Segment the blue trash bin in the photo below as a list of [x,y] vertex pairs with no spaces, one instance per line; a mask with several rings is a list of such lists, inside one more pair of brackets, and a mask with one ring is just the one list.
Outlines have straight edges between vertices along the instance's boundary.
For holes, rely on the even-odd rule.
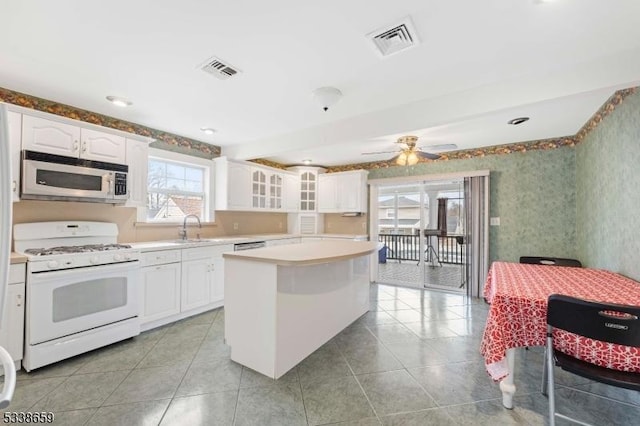
[[385,264],[387,261],[387,253],[388,247],[382,243],[379,243],[383,246],[381,248],[379,244],[378,257],[378,259],[380,264]]

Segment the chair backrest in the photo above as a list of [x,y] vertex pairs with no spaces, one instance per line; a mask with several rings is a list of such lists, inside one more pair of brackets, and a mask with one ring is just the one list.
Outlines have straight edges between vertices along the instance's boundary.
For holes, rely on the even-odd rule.
[[561,266],[578,267],[582,267],[581,262],[575,259],[558,258],[548,257],[523,256],[519,258],[519,263],[526,264],[537,264],[544,265]]
[[624,305],[610,304],[588,301],[564,295],[554,294],[548,298],[547,324],[560,329],[582,336],[605,342],[628,346],[640,347],[640,307]]

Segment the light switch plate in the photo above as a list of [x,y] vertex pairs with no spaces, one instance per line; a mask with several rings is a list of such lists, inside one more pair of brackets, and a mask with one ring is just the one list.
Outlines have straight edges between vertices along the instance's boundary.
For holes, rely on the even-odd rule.
[[500,217],[491,217],[490,220],[490,226],[500,226]]

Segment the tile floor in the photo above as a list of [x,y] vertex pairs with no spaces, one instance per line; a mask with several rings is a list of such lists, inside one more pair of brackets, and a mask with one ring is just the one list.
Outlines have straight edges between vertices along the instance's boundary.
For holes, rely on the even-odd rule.
[[[54,411],[56,425],[322,425],[329,424],[358,426],[387,425],[541,425],[546,423],[546,399],[538,392],[542,366],[542,349],[535,348],[519,353],[518,360],[516,409],[502,409],[499,389],[486,374],[478,350],[487,311],[485,303],[458,295],[373,284],[371,288],[371,310],[276,382],[230,361],[228,348],[223,342],[224,310],[217,310],[142,334],[138,337],[27,374],[20,373],[11,411]],[[596,425],[636,425],[640,416],[640,394],[618,390],[559,373],[558,405],[566,411]]]
[[[416,287],[421,287],[420,267],[414,261],[404,261],[400,262],[389,259],[386,263],[378,264],[378,280],[382,283],[389,283],[393,285],[402,285]],[[451,264],[442,264],[442,266],[431,267],[427,265],[424,266],[424,285],[445,287],[454,292],[462,292],[465,290],[461,288],[462,278],[462,269],[461,265]]]

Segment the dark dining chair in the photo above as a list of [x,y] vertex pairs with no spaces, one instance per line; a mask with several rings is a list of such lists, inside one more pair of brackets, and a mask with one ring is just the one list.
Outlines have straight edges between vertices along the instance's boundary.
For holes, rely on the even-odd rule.
[[555,365],[570,373],[612,386],[640,391],[640,373],[616,370],[603,367],[568,355],[555,348],[552,334],[554,329],[560,329],[581,336],[604,342],[627,346],[640,347],[640,307],[636,306],[619,305],[588,301],[564,295],[553,294],[548,298],[547,321],[547,338],[543,376],[543,386],[542,393],[549,396],[549,425],[554,426],[556,417],[582,424],[584,423],[555,411],[554,372]]
[[519,263],[526,264],[537,264],[544,265],[561,266],[578,267],[582,267],[581,262],[575,259],[544,257],[527,256],[523,256],[519,258]]

